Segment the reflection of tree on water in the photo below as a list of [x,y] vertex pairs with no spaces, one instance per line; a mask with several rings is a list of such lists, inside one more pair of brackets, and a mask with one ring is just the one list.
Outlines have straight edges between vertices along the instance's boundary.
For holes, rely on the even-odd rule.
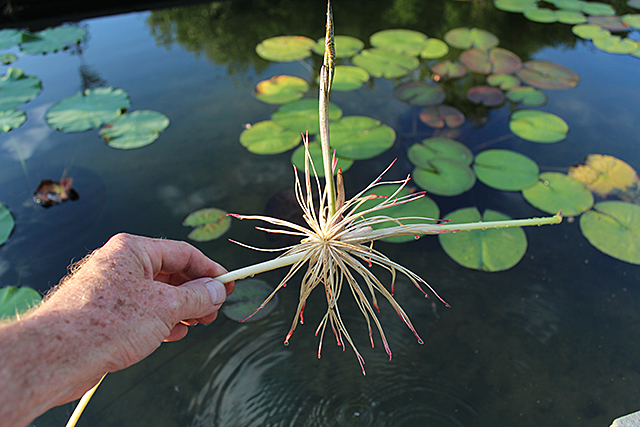
[[81,82],[80,91],[83,92],[88,89],[106,86],[108,82],[100,77],[99,73],[93,66],[86,64],[83,54],[88,44],[91,35],[87,24],[81,24],[80,26],[87,30],[87,36],[79,43],[70,48],[71,55],[77,55],[80,59],[80,63],[79,70]]

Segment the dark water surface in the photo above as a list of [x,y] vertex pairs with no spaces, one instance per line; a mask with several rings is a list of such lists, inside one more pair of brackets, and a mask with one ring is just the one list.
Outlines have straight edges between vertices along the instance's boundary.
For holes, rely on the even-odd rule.
[[[409,282],[399,282],[396,294],[426,344],[420,345],[387,305],[380,314],[394,357],[390,362],[382,348],[369,349],[365,323],[348,294],[340,300],[344,319],[366,361],[367,376],[363,378],[353,353],[337,350],[328,336],[319,361],[315,326],[326,308],[323,295],[314,295],[308,305],[305,324],[299,327],[288,347],[282,346],[298,301],[294,282],[280,293],[280,304],[270,316],[255,323],[239,324],[221,317],[213,325],[195,327],[182,342],[164,345],[144,362],[106,378],[78,424],[84,426],[608,426],[614,418],[640,409],[640,286],[640,267],[602,255],[581,235],[578,222],[565,221],[559,226],[526,229],[529,246],[522,262],[506,272],[486,273],[462,268],[445,254],[434,236],[401,245],[381,243],[376,247],[426,279],[453,307],[422,298]],[[262,213],[270,197],[294,183],[289,155],[260,156],[248,153],[237,140],[245,124],[268,119],[275,108],[257,101],[250,93],[257,82],[278,74],[295,74],[312,81],[310,63],[269,64],[256,56],[254,46],[266,37],[287,34],[321,37],[324,19],[322,2],[281,2],[264,6],[261,2],[223,2],[172,10],[130,14],[84,21],[90,37],[77,49],[44,56],[21,55],[15,66],[42,79],[45,90],[25,107],[29,119],[22,127],[0,137],[0,198],[16,216],[16,230],[0,251],[1,284],[29,285],[44,291],[64,276],[68,263],[100,245],[118,231],[186,240],[189,229],[180,225],[187,214],[200,207],[217,207],[231,212]],[[410,28],[440,39],[447,30],[461,26],[483,27],[501,37],[501,45],[526,59],[545,59],[565,65],[580,74],[581,82],[574,90],[546,91],[550,101],[541,109],[562,117],[571,127],[567,139],[557,144],[537,144],[508,136],[509,106],[475,114],[483,120],[469,121],[455,135],[476,153],[488,147],[513,149],[534,159],[544,170],[564,171],[591,153],[614,155],[639,170],[640,59],[604,53],[576,39],[567,25],[529,23],[520,15],[497,11],[489,2],[335,2],[337,34],[353,35],[367,42],[371,33],[388,28]],[[132,110],[152,109],[168,115],[172,124],[153,145],[124,152],[107,147],[93,131],[70,135],[50,130],[43,115],[56,102],[84,88],[89,80],[128,91]],[[394,82],[378,79],[358,91],[331,94],[346,115],[370,115],[393,127],[399,136],[394,149],[372,160],[357,162],[345,175],[348,193],[361,189],[397,156],[391,179],[411,172],[405,149],[433,132],[416,122],[418,110],[393,98]],[[518,218],[542,215],[517,193],[501,192],[477,183],[469,193],[453,198],[435,197],[443,214],[464,206],[494,209]],[[31,203],[31,196],[41,178],[58,179],[66,169],[81,199],[45,210]],[[222,239],[196,246],[231,270],[266,258]],[[251,222],[234,222],[226,236],[257,246],[271,245]],[[33,423],[37,426],[63,426],[73,405],[53,409]],[[260,277],[275,286],[284,272],[270,272]]]

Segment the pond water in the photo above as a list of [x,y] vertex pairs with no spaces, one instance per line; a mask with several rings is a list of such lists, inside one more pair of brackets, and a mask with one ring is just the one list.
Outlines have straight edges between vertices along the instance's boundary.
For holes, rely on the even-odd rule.
[[[221,316],[213,325],[194,327],[182,342],[164,345],[148,359],[124,371],[107,376],[78,425],[183,426],[607,426],[617,417],[640,410],[639,326],[640,322],[640,267],[602,254],[584,238],[577,219],[557,225],[525,229],[529,246],[522,260],[510,270],[492,273],[463,268],[445,254],[435,236],[401,244],[379,243],[375,247],[425,278],[452,307],[424,297],[405,280],[396,284],[396,296],[425,342],[421,346],[388,305],[382,305],[380,315],[394,355],[390,362],[382,348],[369,349],[365,322],[348,294],[341,299],[342,315],[367,364],[364,377],[353,354],[326,344],[318,361],[315,328],[326,307],[318,290],[307,305],[306,322],[298,327],[289,346],[282,346],[297,304],[296,282],[279,293],[279,306],[266,318],[242,325]],[[190,229],[181,225],[188,213],[205,206],[237,213],[263,213],[271,197],[294,184],[289,152],[271,156],[251,154],[238,142],[245,125],[268,119],[277,107],[258,101],[251,93],[258,82],[279,74],[296,75],[313,82],[320,57],[289,63],[270,63],[256,56],[255,46],[265,38],[292,33],[317,39],[323,35],[324,7],[320,2],[281,1],[282,2],[220,2],[92,19],[78,23],[89,32],[79,47],[48,55],[20,55],[14,66],[43,79],[43,93],[23,107],[29,117],[22,127],[0,136],[0,200],[14,212],[17,228],[0,250],[1,284],[28,285],[44,291],[65,275],[66,267],[119,232],[186,240]],[[353,1],[335,1],[336,33],[357,37],[367,43],[371,34],[384,29],[407,28],[441,39],[448,30],[462,26],[482,28],[499,36],[500,45],[523,58],[547,60],[566,66],[580,75],[580,84],[571,90],[545,91],[549,101],[540,109],[564,118],[570,129],[565,141],[541,145],[515,137],[509,131],[510,102],[496,108],[475,107],[463,100],[468,122],[449,134],[477,153],[488,148],[506,148],[529,156],[545,171],[563,172],[590,154],[608,154],[640,170],[638,57],[605,53],[572,34],[570,25],[534,23],[517,14],[496,10],[490,1]],[[129,92],[132,110],[157,110],[167,115],[172,123],[151,146],[128,151],[109,148],[94,131],[75,133],[54,132],[45,122],[45,113],[53,104],[83,89],[109,85]],[[392,149],[370,160],[357,161],[345,174],[347,193],[352,194],[370,182],[396,157],[388,178],[401,178],[414,170],[407,158],[407,147],[437,133],[418,120],[419,110],[393,97],[398,83],[420,78],[417,72],[403,79],[373,79],[356,91],[331,93],[345,115],[369,115],[394,128],[398,137]],[[433,196],[443,215],[467,205],[500,211],[516,219],[544,215],[516,192],[499,191],[477,182],[472,190],[456,197]],[[275,246],[250,221],[235,221],[223,238],[195,245],[230,270],[267,259],[265,255],[227,242],[226,237],[264,248]],[[81,198],[45,210],[32,202],[31,197],[41,179],[58,179],[70,175]],[[73,404],[51,410],[33,423],[37,426],[60,426],[68,419]],[[274,287],[285,272],[276,270],[259,277]],[[622,2],[615,3],[619,15],[631,11]]]

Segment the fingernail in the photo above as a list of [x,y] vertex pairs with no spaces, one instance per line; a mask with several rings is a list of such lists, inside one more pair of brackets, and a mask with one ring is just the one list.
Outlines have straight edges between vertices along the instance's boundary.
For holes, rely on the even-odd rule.
[[219,309],[226,299],[226,289],[224,285],[220,281],[212,279],[204,283],[211,295],[211,299],[214,305],[216,310]]

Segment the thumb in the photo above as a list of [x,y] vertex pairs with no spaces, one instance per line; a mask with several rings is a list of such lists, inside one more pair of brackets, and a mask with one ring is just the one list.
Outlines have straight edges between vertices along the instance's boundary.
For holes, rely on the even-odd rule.
[[226,288],[220,281],[210,278],[201,278],[182,284],[176,288],[181,295],[183,303],[180,309],[179,320],[202,318],[215,312],[217,312],[226,299]]

